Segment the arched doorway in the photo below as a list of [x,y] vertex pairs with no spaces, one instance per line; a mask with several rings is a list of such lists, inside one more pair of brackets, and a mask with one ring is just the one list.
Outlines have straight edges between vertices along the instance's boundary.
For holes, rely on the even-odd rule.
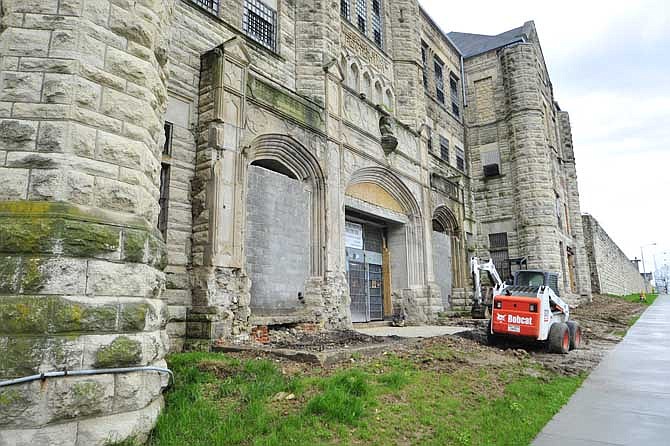
[[303,311],[307,283],[313,277],[323,277],[325,260],[321,247],[325,245],[325,201],[324,178],[316,158],[302,145],[289,136],[269,134],[258,137],[244,152],[245,160],[244,181],[246,185],[245,204],[245,269],[251,281],[250,304],[252,316],[289,316]]
[[392,293],[423,282],[423,242],[420,210],[417,201],[404,183],[389,170],[379,167],[370,167],[359,170],[352,175],[345,193],[345,234],[346,268],[350,293],[352,322],[366,322],[391,317],[394,311]]
[[433,247],[432,257],[435,281],[440,289],[442,303],[445,310],[451,308],[451,298],[453,294],[453,288],[461,288],[461,271],[462,257],[458,223],[457,219],[453,212],[446,206],[440,206],[433,213],[432,227],[433,231],[432,235]]

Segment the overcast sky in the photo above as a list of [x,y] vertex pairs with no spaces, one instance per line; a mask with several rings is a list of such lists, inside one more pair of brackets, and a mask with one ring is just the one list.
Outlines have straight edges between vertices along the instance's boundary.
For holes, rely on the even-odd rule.
[[533,0],[507,1],[472,0],[461,2],[438,0],[420,0],[422,5],[445,32],[454,31],[493,35],[517,27],[529,20],[535,21],[557,100],[562,109],[570,112],[579,180],[582,212],[592,214],[629,257],[640,257],[641,246],[654,243],[658,245],[643,248],[648,271],[653,268],[654,253],[658,264],[670,262],[670,3],[665,0],[619,1],[565,0],[557,3]]

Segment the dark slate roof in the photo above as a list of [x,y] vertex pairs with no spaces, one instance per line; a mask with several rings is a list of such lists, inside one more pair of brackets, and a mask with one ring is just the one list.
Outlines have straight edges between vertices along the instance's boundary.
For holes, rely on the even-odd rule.
[[533,22],[527,22],[522,26],[502,33],[494,36],[455,32],[450,32],[448,36],[458,48],[462,54],[466,58],[485,53],[528,38],[529,32]]

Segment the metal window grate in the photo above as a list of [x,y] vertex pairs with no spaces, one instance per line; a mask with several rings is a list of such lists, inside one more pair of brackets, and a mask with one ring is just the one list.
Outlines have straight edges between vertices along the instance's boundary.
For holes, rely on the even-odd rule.
[[218,16],[220,3],[220,0],[191,0],[191,2],[197,5],[211,13]]
[[440,136],[440,158],[445,161],[449,162],[449,143],[448,139],[444,138],[445,137]]
[[245,0],[245,8],[243,20],[243,29],[246,35],[255,41],[274,51],[276,50],[276,11],[269,7],[260,0]]
[[356,23],[360,31],[365,34],[367,29],[367,0],[356,0],[356,11],[357,19]]
[[159,205],[160,209],[158,221],[158,229],[165,238],[167,232],[168,222],[169,192],[170,170],[170,164],[161,164]]
[[422,73],[424,89],[428,89],[428,80],[427,71],[428,73],[427,53],[428,49],[426,43],[422,42],[421,52],[422,64],[423,68]]
[[167,156],[171,156],[172,150],[173,127],[173,123],[165,122],[164,126],[165,140],[162,153]]
[[457,147],[456,150],[456,162],[457,166],[456,167],[460,170],[464,172],[465,170],[465,166],[464,151],[461,149]]
[[349,21],[351,20],[351,7],[350,0],[340,0],[340,12],[342,17]]
[[381,7],[381,0],[372,0],[372,23],[373,39],[376,44],[381,48],[383,45],[382,30]]
[[511,266],[509,261],[508,240],[507,233],[496,233],[492,234],[489,234],[489,249],[491,256],[491,258],[502,279],[505,280],[511,276]]
[[435,57],[434,64],[436,91],[437,100],[444,105],[445,102],[444,84],[443,67],[443,63],[439,58]]
[[365,225],[364,228],[364,249],[371,252],[382,253],[383,247],[383,237],[381,229]]

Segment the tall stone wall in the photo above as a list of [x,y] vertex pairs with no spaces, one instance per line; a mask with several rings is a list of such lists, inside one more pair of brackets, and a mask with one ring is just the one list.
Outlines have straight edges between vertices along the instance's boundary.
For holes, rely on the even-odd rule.
[[637,266],[631,261],[600,225],[596,219],[586,213],[582,218],[591,276],[592,289],[594,293],[621,295],[626,295],[645,291],[645,282],[640,273]]
[[[122,0],[4,0],[1,4],[0,71],[0,380],[56,370],[81,370],[150,365],[165,366],[163,358],[168,346],[165,330],[166,310],[162,295],[164,285],[165,244],[157,230],[160,144],[167,96],[168,28],[174,7],[172,0],[149,0],[134,2]],[[141,438],[151,428],[162,405],[161,391],[168,381],[154,372],[55,378],[0,389],[0,445],[98,445],[135,435]]]

